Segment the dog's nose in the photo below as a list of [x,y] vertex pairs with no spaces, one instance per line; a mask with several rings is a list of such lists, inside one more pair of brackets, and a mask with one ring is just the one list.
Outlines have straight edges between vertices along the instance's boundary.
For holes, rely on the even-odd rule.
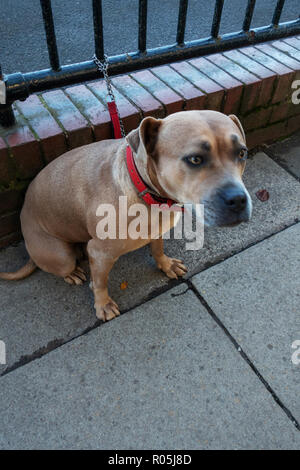
[[221,191],[220,195],[228,209],[232,211],[237,213],[241,212],[246,208],[247,202],[247,196],[244,190],[241,188],[237,186],[231,185],[233,186],[228,186]]

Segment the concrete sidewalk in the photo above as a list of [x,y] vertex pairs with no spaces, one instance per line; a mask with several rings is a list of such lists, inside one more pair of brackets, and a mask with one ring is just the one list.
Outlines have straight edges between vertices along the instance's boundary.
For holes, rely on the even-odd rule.
[[[168,281],[155,268],[146,248],[121,259],[111,275],[111,293],[125,314],[108,324],[95,323],[91,294],[86,286],[71,288],[61,280],[40,272],[19,283],[0,282],[0,339],[5,341],[7,349],[7,366],[1,365],[0,392],[0,449],[26,448],[174,449],[300,449],[300,405],[299,401],[300,365],[292,361],[293,343],[300,338],[299,300],[300,292],[300,222],[300,169],[299,165],[300,135],[267,148],[248,161],[246,183],[254,202],[254,216],[249,224],[231,229],[207,231],[204,248],[199,252],[184,252],[184,242],[170,241],[167,245],[168,254],[183,258],[190,270],[186,279],[179,283]],[[12,269],[22,264],[25,254],[23,245],[0,251],[0,269]],[[270,199],[262,203],[254,194],[261,189],[269,190]],[[126,280],[129,288],[121,291],[120,283]]]

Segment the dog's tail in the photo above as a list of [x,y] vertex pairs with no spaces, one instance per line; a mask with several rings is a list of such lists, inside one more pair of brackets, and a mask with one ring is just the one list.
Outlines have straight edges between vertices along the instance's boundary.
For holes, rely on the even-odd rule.
[[33,273],[37,267],[33,260],[29,259],[29,261],[21,268],[18,270],[19,271],[6,273],[7,272],[0,272],[0,278],[6,280],[19,280],[23,279],[27,277]]

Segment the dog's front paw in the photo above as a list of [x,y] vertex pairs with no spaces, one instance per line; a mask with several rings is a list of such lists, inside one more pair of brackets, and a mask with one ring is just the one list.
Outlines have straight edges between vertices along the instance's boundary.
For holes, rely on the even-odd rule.
[[108,321],[120,315],[120,312],[117,304],[109,297],[108,297],[107,301],[103,303],[95,303],[96,314],[97,318],[103,321],[103,322]]
[[178,275],[180,277],[185,275],[187,271],[187,269],[183,263],[182,262],[182,261],[177,259],[168,257],[169,256],[164,255],[157,263],[158,268],[162,270],[169,278],[174,279],[178,279]]

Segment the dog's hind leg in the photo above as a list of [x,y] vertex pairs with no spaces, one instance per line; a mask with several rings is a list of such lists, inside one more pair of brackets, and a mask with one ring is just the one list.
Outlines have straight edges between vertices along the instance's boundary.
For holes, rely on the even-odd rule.
[[35,232],[31,226],[30,236],[24,235],[26,247],[31,258],[38,267],[43,270],[63,278],[67,283],[79,285],[83,283],[86,279],[84,271],[77,264],[77,258],[76,245],[59,239],[46,233],[39,227]]

